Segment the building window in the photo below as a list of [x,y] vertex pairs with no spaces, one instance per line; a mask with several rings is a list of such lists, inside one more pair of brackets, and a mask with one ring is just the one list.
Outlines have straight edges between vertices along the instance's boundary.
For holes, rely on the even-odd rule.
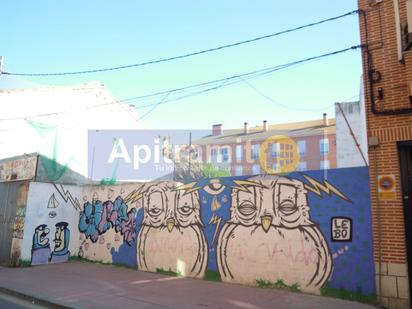
[[252,167],[252,174],[260,174],[260,165],[258,164],[254,164]]
[[293,159],[293,146],[290,144],[285,144],[281,143],[280,146],[280,150],[279,157],[285,159],[285,160],[292,159]]
[[243,174],[243,166],[241,165],[236,165],[235,168],[235,176],[242,176]]
[[212,148],[210,153],[211,159],[212,162],[216,162],[217,160],[218,152],[216,148]]
[[222,161],[225,162],[229,162],[230,160],[229,149],[228,147],[225,147],[221,148]]
[[306,171],[307,169],[307,163],[305,161],[301,161],[298,166],[297,170],[300,171]]
[[279,143],[275,143],[273,144],[272,145],[272,157],[276,158],[279,157],[280,147]]
[[320,153],[323,154],[328,154],[329,152],[329,141],[326,137],[325,139],[321,139],[320,142]]
[[304,140],[300,140],[302,141],[298,141],[297,143],[299,154],[299,156],[305,156],[306,154],[306,141]]
[[236,148],[236,159],[238,162],[242,160],[243,153],[243,149],[242,145],[237,145]]
[[272,167],[273,171],[278,172],[277,168],[278,170],[278,164],[276,162],[272,164]]
[[252,147],[252,159],[254,160],[258,160],[259,156],[259,151],[260,145],[258,144],[254,144]]
[[323,169],[328,169],[330,168],[330,164],[329,160],[323,160],[321,161],[320,162],[320,169],[325,170]]

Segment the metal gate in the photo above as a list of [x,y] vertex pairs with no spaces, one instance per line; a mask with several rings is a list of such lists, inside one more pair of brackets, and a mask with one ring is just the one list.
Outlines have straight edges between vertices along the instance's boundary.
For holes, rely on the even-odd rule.
[[[27,181],[18,181],[14,182],[4,182],[0,183],[0,265],[11,265],[11,250],[13,238],[22,238],[22,230],[24,227],[24,216],[27,199],[28,183]],[[19,211],[18,218],[16,216],[16,212],[19,207]],[[19,217],[23,216],[23,218]]]

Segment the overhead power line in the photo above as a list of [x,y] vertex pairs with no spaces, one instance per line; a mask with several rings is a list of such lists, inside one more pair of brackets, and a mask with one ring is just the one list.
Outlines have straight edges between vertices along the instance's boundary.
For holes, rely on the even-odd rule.
[[322,111],[335,105],[334,104],[334,103],[323,107],[321,108],[306,108],[289,106],[285,104],[279,102],[275,100],[271,97],[264,93],[246,80],[243,81],[256,93],[267,100],[283,108],[291,110],[306,112],[317,112]]
[[[95,108],[108,105],[135,101],[144,99],[153,98],[164,95],[164,97],[158,102],[144,105],[134,106],[137,109],[149,107],[153,107],[149,112],[149,114],[156,108],[162,105],[173,101],[177,101],[185,98],[209,92],[238,83],[244,83],[245,81],[273,73],[294,66],[312,61],[344,53],[349,51],[358,49],[363,47],[363,45],[358,45],[350,47],[299,60],[250,72],[210,81],[191,85],[153,93],[144,95],[131,97],[123,99],[94,105],[86,107],[86,109]],[[5,118],[0,118],[0,121],[23,120],[29,118],[43,117],[56,115],[68,112],[70,111],[60,111],[56,112],[53,112],[28,116]],[[181,97],[167,99],[171,94],[183,92],[188,90],[194,90],[193,92],[179,96]],[[211,86],[208,88],[198,90],[196,89],[205,86]]]
[[137,109],[149,107],[156,105],[161,105],[166,103],[183,99],[192,96],[201,94],[215,90],[232,85],[237,83],[241,83],[246,81],[252,79],[266,75],[294,66],[308,62],[320,59],[347,52],[351,50],[355,50],[363,47],[363,45],[358,45],[347,48],[331,52],[284,64],[259,70],[242,74],[236,75],[229,77],[208,82],[192,85],[185,87],[177,88],[170,90],[163,91],[151,94],[127,98],[120,101],[125,102],[130,101],[144,99],[165,94],[181,91],[187,90],[191,88],[219,83],[223,83],[222,84],[198,91],[187,94],[180,97],[171,99],[165,100],[160,103],[161,104],[157,103],[135,106]]
[[181,55],[175,56],[154,60],[144,62],[113,67],[96,69],[67,72],[36,73],[1,72],[3,74],[7,75],[41,77],[52,76],[75,75],[96,73],[103,72],[127,69],[149,65],[181,59],[208,53],[218,51],[224,49],[242,45],[251,43],[288,33],[311,27],[336,20],[355,14],[359,13],[358,9],[350,12],[337,16],[325,19],[300,26],[293,28],[262,36],[257,37],[250,39],[233,43],[220,46],[199,51],[189,53]]

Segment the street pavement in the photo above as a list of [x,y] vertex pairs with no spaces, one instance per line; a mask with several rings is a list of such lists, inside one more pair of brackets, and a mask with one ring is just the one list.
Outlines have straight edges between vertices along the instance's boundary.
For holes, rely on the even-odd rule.
[[[228,309],[235,308],[240,309],[303,308],[370,309],[377,308],[370,305],[331,298],[290,292],[282,290],[247,287],[238,285],[185,278],[171,277],[159,274],[137,271],[119,267],[82,262],[69,262],[71,263],[54,264],[23,268],[8,268],[0,267],[0,287],[12,291],[66,307],[83,309],[96,308],[103,309],[110,308],[129,309],[163,309],[167,308],[186,309]],[[3,307],[0,302],[0,308],[13,308]]]
[[14,296],[9,294],[0,292],[0,308],[3,309],[48,309],[51,307],[46,307],[35,303],[37,301],[25,299],[21,297]]

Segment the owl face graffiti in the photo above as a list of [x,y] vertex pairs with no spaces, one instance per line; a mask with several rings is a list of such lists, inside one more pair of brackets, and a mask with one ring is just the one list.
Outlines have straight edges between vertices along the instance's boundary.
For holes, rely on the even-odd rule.
[[299,226],[309,225],[313,224],[309,219],[309,208],[307,205],[306,191],[303,186],[303,183],[299,181],[285,178],[276,178],[271,180],[259,178],[252,182],[248,186],[237,189],[233,189],[232,195],[231,218],[228,222],[249,226],[253,225],[257,228],[261,228],[267,233],[271,227],[276,227],[295,228]]
[[200,219],[200,204],[198,192],[194,191],[190,192],[179,188],[182,184],[173,182],[166,182],[153,185],[146,189],[143,195],[142,203],[144,211],[144,217],[138,239],[138,261],[140,270],[154,271],[161,269],[178,273],[186,276],[197,277],[203,277],[207,264],[207,243],[202,229],[203,225]]
[[259,176],[240,182],[238,186],[234,186],[232,193],[231,218],[225,223],[219,236],[217,249],[218,259],[218,267],[223,281],[255,285],[257,280],[263,280],[274,282],[281,280],[290,285],[297,284],[304,290],[317,293],[329,277],[332,269],[332,258],[326,241],[315,223],[311,221],[307,199],[307,193],[302,182],[297,180],[284,177],[270,176]]
[[162,183],[152,186],[143,194],[143,205],[145,213],[142,225],[145,225],[157,228],[166,228],[170,233],[175,228],[186,228],[191,225],[198,225],[202,226],[200,219],[200,205],[198,192],[187,193],[183,190],[176,190],[179,184]]

